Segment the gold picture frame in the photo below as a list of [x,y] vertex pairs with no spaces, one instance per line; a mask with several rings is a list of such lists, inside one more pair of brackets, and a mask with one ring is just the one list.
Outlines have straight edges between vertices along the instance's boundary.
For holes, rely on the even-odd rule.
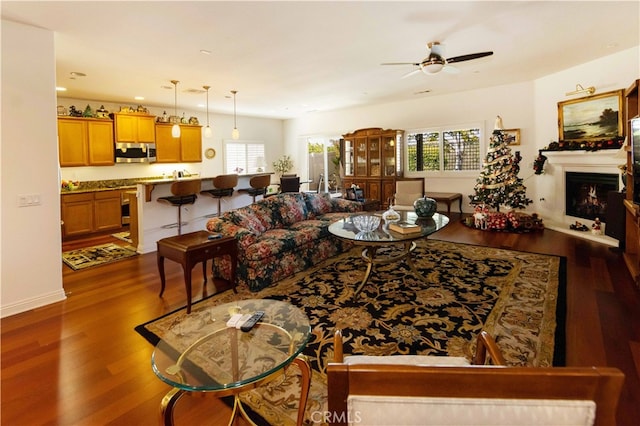
[[503,132],[508,143],[508,145],[520,145],[520,129],[503,129]]
[[624,135],[623,118],[624,113],[623,94],[623,89],[613,91],[558,103],[558,118],[559,140],[564,141],[571,140],[590,141],[614,138]]

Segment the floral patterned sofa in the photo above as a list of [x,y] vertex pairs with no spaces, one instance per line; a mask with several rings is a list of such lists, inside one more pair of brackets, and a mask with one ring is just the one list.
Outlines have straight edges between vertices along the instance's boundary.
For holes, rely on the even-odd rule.
[[[332,198],[327,194],[303,193],[282,193],[259,201],[244,207],[226,212],[219,217],[208,220],[206,227],[209,231],[235,236],[238,242],[238,254],[237,283],[247,285],[251,291],[257,291],[352,247],[351,243],[340,240],[329,233],[328,226],[334,221],[338,220],[362,209],[361,204],[356,202],[338,198]],[[230,275],[230,261],[225,257],[214,258],[213,270],[214,276],[228,279]]]

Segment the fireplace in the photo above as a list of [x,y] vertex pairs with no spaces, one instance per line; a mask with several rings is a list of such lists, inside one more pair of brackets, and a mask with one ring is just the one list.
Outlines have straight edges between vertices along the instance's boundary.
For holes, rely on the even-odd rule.
[[589,220],[594,220],[599,217],[603,221],[605,220],[607,207],[607,194],[611,191],[618,191],[619,175],[611,173],[571,172],[566,172],[565,177],[565,209],[566,215]]

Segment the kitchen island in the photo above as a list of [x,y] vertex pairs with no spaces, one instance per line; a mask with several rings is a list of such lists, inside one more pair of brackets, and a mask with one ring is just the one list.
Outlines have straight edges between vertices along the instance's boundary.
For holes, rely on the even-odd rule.
[[[171,178],[144,179],[137,181],[135,198],[136,208],[137,215],[131,217],[131,230],[137,230],[137,235],[132,235],[132,241],[137,242],[136,249],[140,254],[156,251],[156,242],[160,239],[177,235],[177,227],[170,227],[173,223],[177,225],[178,207],[174,207],[158,202],[158,198],[171,195],[171,184],[177,181],[190,180],[201,180],[201,191],[213,189],[212,177],[189,176],[175,179]],[[182,234],[203,230],[208,219],[218,214],[217,207],[217,200],[205,195],[199,195],[194,205],[186,205],[182,207]],[[252,202],[252,197],[238,189],[249,187],[249,179],[255,175],[240,175],[239,180],[232,197],[225,197],[222,201],[222,212],[248,205]]]

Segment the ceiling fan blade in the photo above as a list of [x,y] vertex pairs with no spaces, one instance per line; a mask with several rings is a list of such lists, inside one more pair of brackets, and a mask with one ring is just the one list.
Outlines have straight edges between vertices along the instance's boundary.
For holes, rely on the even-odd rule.
[[405,74],[400,78],[402,79],[407,78],[416,74],[420,73],[421,71],[420,67]]
[[395,62],[391,63],[381,63],[381,65],[411,65],[418,66],[421,64],[417,63],[401,62]]
[[471,60],[480,58],[493,55],[493,51],[488,51],[484,52],[481,52],[477,53],[458,56],[450,58],[447,59],[447,63],[456,63]]

